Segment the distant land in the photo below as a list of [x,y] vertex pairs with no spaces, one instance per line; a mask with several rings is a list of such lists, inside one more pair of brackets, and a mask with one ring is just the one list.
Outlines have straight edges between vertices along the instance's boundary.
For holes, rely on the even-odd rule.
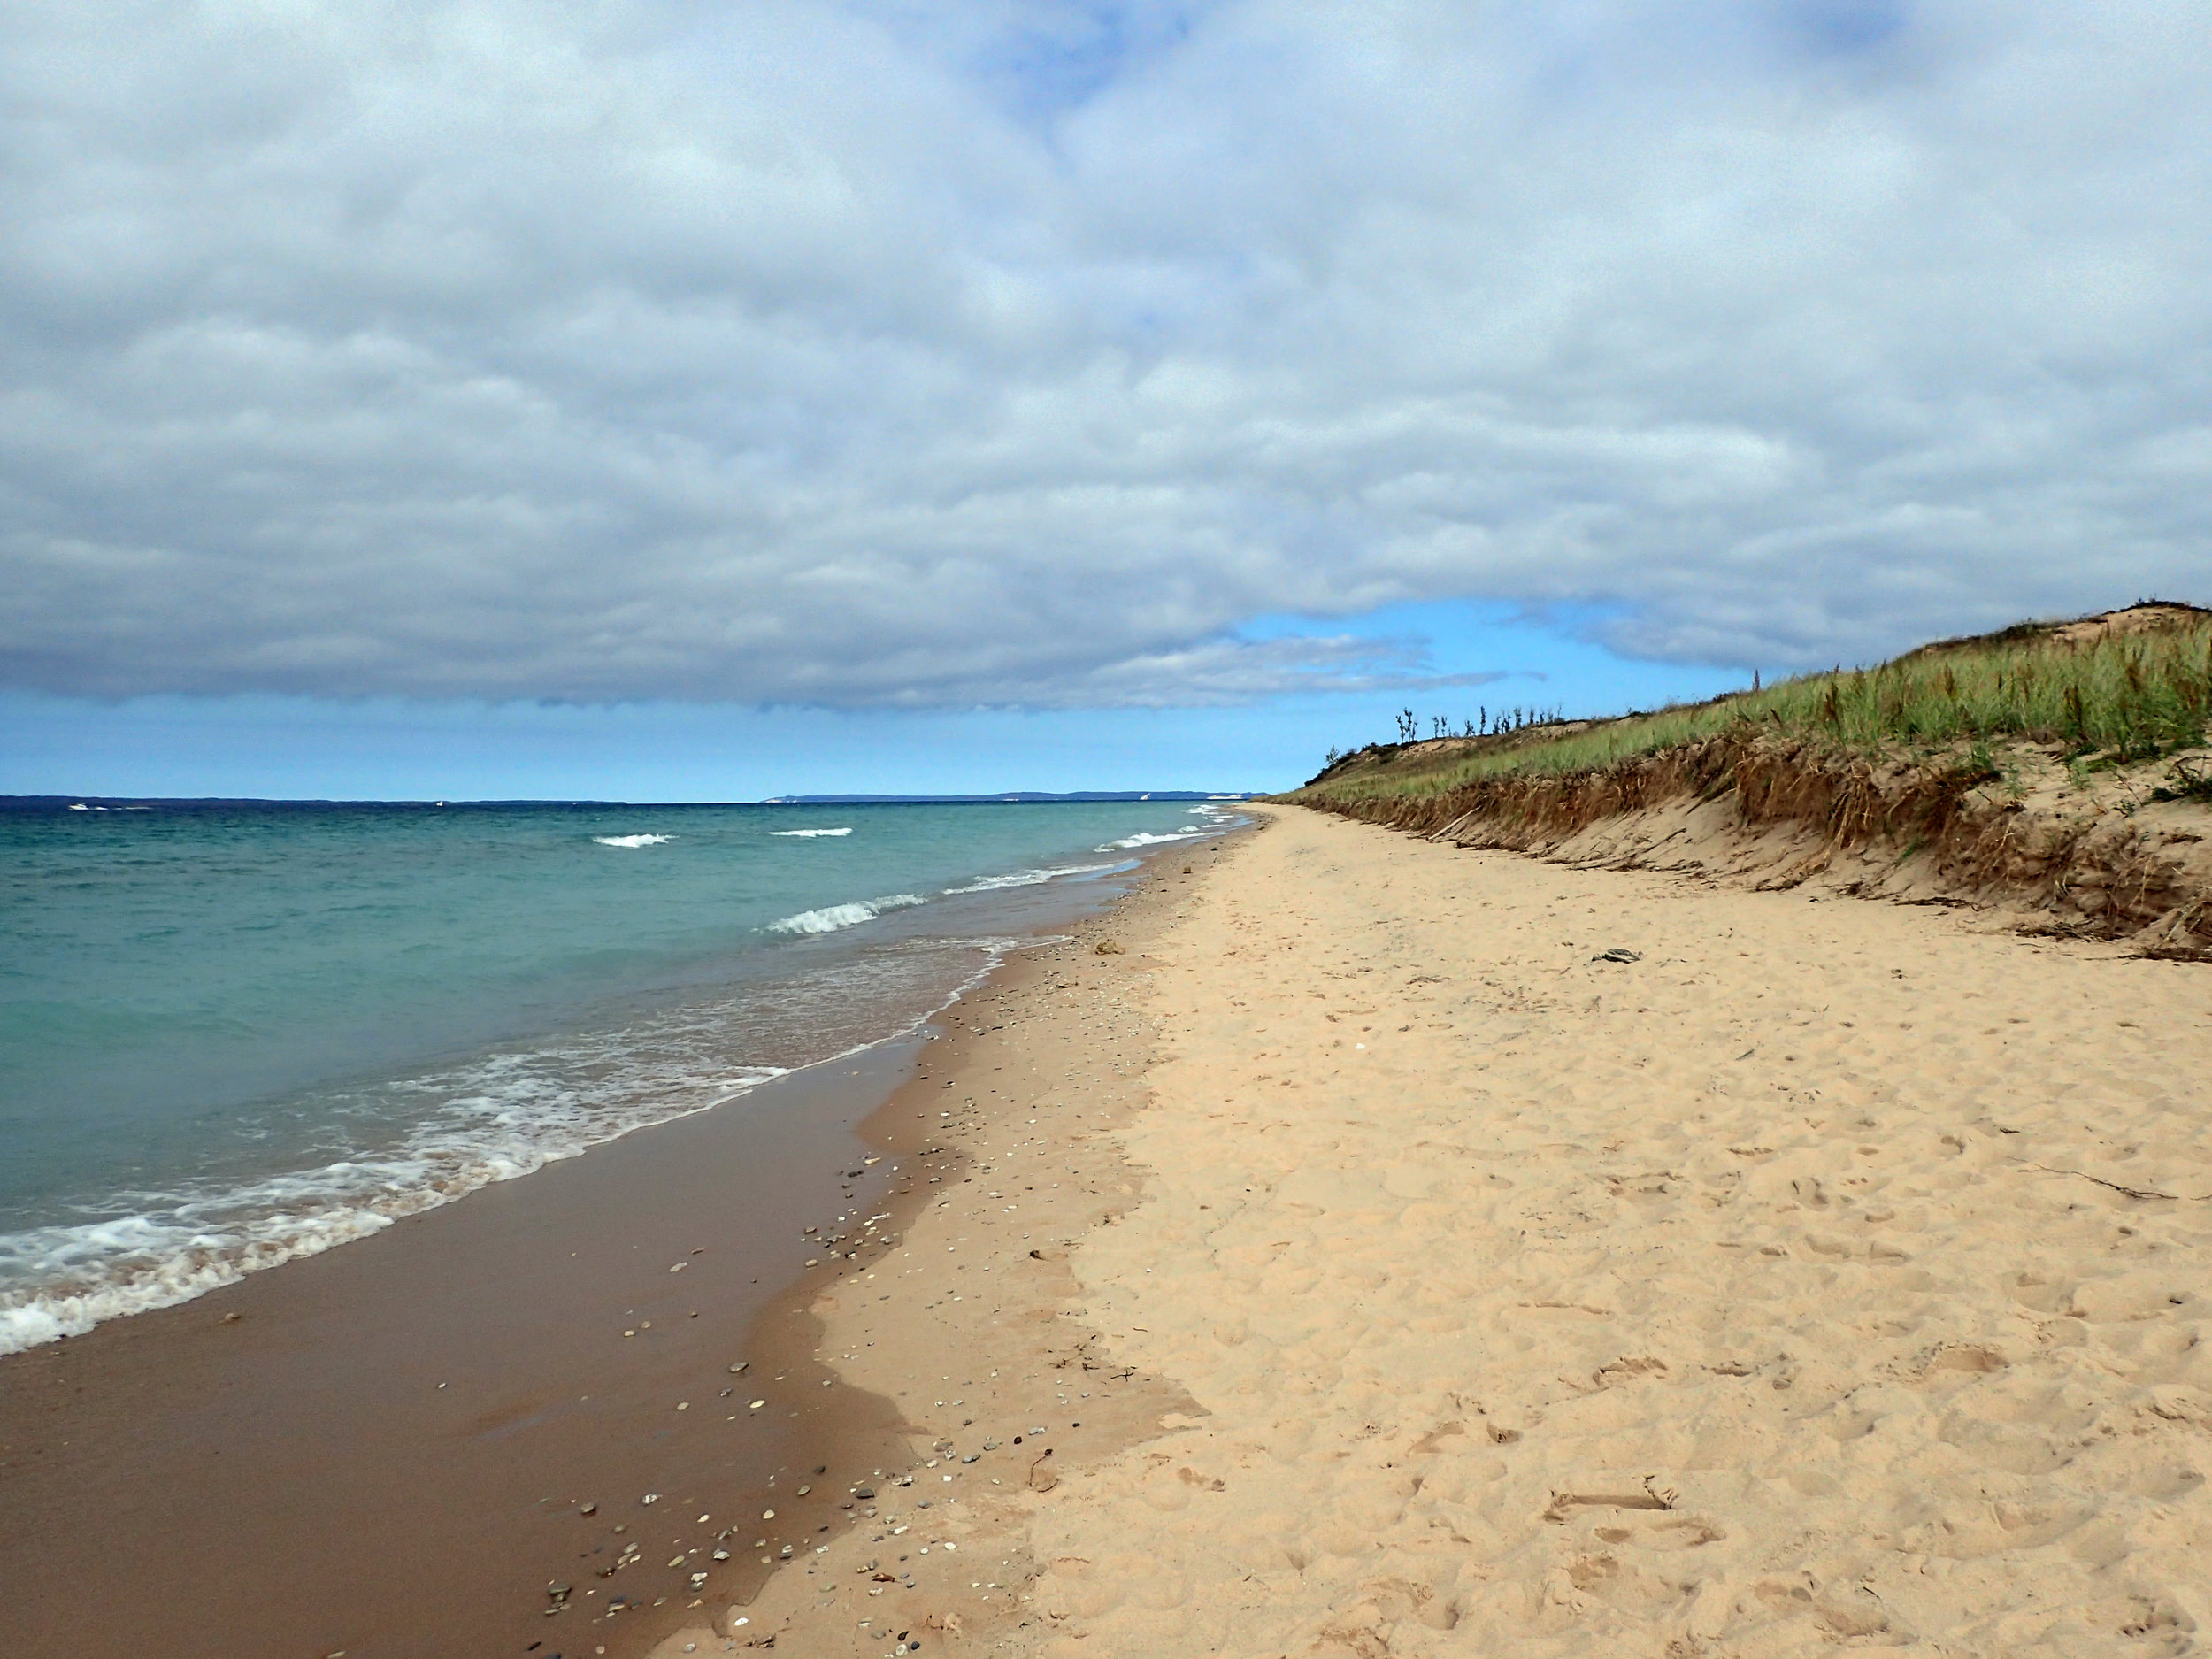
[[0,811],[211,810],[240,808],[349,809],[363,807],[406,808],[504,808],[640,809],[756,804],[807,806],[914,803],[966,804],[1071,803],[1240,801],[1256,796],[1259,791],[1217,792],[1158,790],[1048,792],[1024,791],[961,795],[885,795],[849,794],[777,796],[753,802],[639,803],[594,799],[404,800],[290,799],[249,797],[115,797],[90,795],[0,795]]
[[1063,793],[1021,791],[967,795],[921,795],[850,794],[767,797],[759,804],[822,805],[893,803],[1102,803],[1150,801],[1179,802],[1240,801],[1262,793],[1257,791],[1213,793],[1175,790],[1148,791],[1081,791]]

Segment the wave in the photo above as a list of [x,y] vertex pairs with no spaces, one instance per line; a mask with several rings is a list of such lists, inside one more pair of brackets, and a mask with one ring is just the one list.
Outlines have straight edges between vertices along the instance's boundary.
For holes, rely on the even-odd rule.
[[[375,1233],[399,1219],[562,1160],[632,1131],[719,1105],[786,1071],[770,1065],[739,1067],[734,1077],[695,1049],[700,1033],[674,1029],[646,1034],[657,1086],[641,1090],[634,1067],[605,1067],[605,1048],[641,1033],[495,1057],[401,1086],[448,1097],[397,1148],[219,1190],[145,1192],[120,1195],[134,1211],[73,1225],[49,1225],[0,1236],[0,1356],[88,1331],[106,1319],[180,1303],[268,1268]],[[580,1087],[575,1070],[597,1061],[602,1080]]]
[[821,934],[872,920],[887,910],[925,904],[927,899],[917,895],[904,894],[810,910],[769,924],[767,931],[789,934]]
[[969,885],[945,889],[947,895],[974,894],[1041,884],[1065,877],[1118,871],[1133,867],[1129,860],[1110,864],[1086,864],[1032,869],[995,876],[979,877]]
[[591,839],[597,844],[623,849],[637,849],[651,845],[664,844],[672,841],[672,837],[659,834],[640,833],[622,836],[595,836]]
[[1138,833],[1098,847],[1094,850],[1101,852],[1133,849],[1148,846],[1161,845],[1212,834],[1218,832],[1210,827],[1192,825],[1169,833]]
[[851,826],[832,828],[810,828],[768,832],[772,836],[800,838],[843,837],[852,833]]

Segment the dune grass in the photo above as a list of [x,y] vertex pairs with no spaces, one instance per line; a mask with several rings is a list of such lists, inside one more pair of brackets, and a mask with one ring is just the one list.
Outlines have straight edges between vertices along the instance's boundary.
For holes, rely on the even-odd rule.
[[2141,761],[2204,743],[2212,711],[2212,612],[2176,606],[2159,626],[2082,637],[2078,625],[2024,625],[1994,635],[1925,647],[1878,667],[1808,675],[1701,704],[1598,722],[1554,723],[1494,737],[1363,749],[1293,795],[1353,799],[1379,795],[1429,795],[1492,775],[1595,772],[1628,759],[1752,726],[1841,749],[1870,753],[1913,752],[1968,743],[1985,765],[1993,745],[2020,741],[2059,747],[2071,758],[2093,765]]

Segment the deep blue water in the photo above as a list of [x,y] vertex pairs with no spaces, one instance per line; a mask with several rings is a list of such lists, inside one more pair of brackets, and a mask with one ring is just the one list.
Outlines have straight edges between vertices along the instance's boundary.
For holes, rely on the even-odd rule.
[[1110,879],[1145,848],[1218,824],[1184,803],[812,806],[189,807],[0,813],[0,1353],[187,1296],[635,1128],[733,1099],[768,1078],[910,1029],[987,970],[1041,896]]

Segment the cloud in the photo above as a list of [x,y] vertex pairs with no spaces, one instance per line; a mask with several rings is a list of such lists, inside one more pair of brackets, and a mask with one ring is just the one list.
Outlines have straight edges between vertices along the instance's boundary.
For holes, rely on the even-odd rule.
[[[1793,668],[1870,656],[1932,634],[2201,586],[2212,465],[2207,338],[2211,42],[2173,7],[1790,3],[1415,4],[697,4],[192,6],[19,7],[0,20],[0,136],[11,206],[0,229],[0,684],[103,697],[154,692],[795,702],[851,707],[1166,705],[1432,682],[1416,648],[1332,634],[1330,620],[1407,601],[1465,598],[1598,615],[1606,643],[1654,659]],[[1317,618],[1305,641],[1248,639],[1238,625],[1260,613]]]

